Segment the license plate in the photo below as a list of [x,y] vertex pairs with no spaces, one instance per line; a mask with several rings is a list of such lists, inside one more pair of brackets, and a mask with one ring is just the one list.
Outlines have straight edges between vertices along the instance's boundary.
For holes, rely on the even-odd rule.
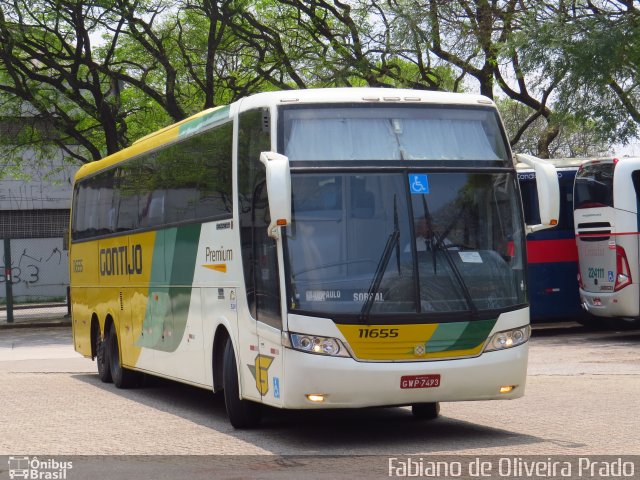
[[400,382],[400,388],[403,389],[426,388],[435,388],[440,386],[440,382],[441,378],[440,374],[427,374],[423,375],[402,376]]

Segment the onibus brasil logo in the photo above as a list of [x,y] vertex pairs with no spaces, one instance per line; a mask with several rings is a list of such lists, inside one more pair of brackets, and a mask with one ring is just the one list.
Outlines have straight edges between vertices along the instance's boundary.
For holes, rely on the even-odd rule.
[[71,461],[60,461],[53,459],[40,460],[36,457],[31,458],[27,456],[10,456],[8,460],[9,468],[9,473],[10,479],[56,480],[63,480],[67,479],[67,470],[71,470],[73,466]]

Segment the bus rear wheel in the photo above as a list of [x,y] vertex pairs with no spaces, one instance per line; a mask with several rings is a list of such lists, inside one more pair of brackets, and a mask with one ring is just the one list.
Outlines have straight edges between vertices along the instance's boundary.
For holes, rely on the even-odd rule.
[[261,406],[254,402],[241,399],[239,392],[239,382],[237,364],[231,339],[227,339],[225,347],[223,365],[223,380],[225,404],[228,417],[233,427],[238,429],[251,428],[257,426],[260,421],[261,415]]
[[134,387],[140,385],[142,378],[142,373],[124,368],[120,362],[120,355],[117,335],[115,326],[112,326],[109,331],[108,342],[108,353],[111,376],[116,387],[123,389]]
[[440,406],[439,402],[435,402],[431,403],[421,403],[412,405],[412,413],[417,419],[424,420],[431,420],[436,419],[439,415],[440,410]]
[[110,361],[108,343],[108,338],[103,338],[100,334],[96,340],[96,360],[99,378],[103,383],[112,383],[112,377],[110,367]]

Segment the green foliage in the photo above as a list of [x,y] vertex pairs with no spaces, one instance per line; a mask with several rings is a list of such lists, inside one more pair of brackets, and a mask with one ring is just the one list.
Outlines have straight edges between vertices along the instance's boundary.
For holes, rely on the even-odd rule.
[[623,2],[611,1],[590,2],[577,0],[572,10],[557,8],[557,2],[540,2],[523,17],[525,27],[520,35],[516,46],[523,55],[523,67],[530,72],[542,71],[549,77],[559,78],[554,106],[563,119],[569,118],[586,126],[596,124],[599,137],[610,141],[626,141],[637,135],[640,121],[640,86],[638,82],[640,65],[640,10],[633,6],[625,6]]
[[438,0],[351,1],[315,0],[179,0],[170,5],[160,0],[132,1],[0,0],[0,118],[32,117],[40,122],[0,141],[13,146],[11,158],[18,161],[25,146],[33,147],[42,156],[49,155],[51,146],[64,149],[69,157],[88,162],[128,146],[136,139],[206,108],[228,103],[252,93],[278,89],[345,86],[374,86],[455,91],[478,91],[491,97],[504,95],[512,100],[503,112],[517,148],[537,153],[597,151],[618,140],[626,141],[638,133],[640,96],[640,15],[636,3],[619,0],[532,1]]
[[[550,158],[596,157],[610,154],[612,145],[602,134],[597,123],[593,121],[586,121],[573,117],[568,114],[556,114],[551,120],[560,126],[560,132],[550,148]],[[510,99],[498,99],[497,104],[514,152],[536,155],[538,150],[538,141],[547,127],[547,122],[543,117],[539,117],[515,140],[519,130],[526,120],[534,114],[534,110]]]

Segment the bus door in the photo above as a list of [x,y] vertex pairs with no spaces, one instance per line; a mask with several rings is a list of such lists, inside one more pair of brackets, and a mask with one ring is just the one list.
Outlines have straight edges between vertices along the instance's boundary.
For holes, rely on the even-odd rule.
[[279,247],[276,241],[267,234],[270,221],[266,183],[263,179],[255,188],[251,211],[251,222],[241,229],[243,249],[243,258],[249,315],[239,319],[238,332],[240,355],[242,391],[244,397],[260,399],[271,405],[281,405],[280,384],[282,373],[282,322],[277,251]]
[[259,353],[255,358],[254,364],[256,385],[265,402],[271,405],[281,405],[280,386],[282,374],[282,321],[278,261],[278,243],[272,238],[268,236],[268,226],[270,221],[266,183],[263,182],[256,192],[256,196],[253,247],[253,257],[256,264],[254,271],[255,299],[255,314],[259,344]]
[[270,219],[265,167],[259,162],[260,152],[271,150],[269,130],[269,110],[248,110],[240,115],[238,129],[238,180],[240,220],[240,231],[244,277],[249,315],[240,315],[238,326],[240,378],[243,397],[256,399],[275,406],[281,405],[282,358],[283,354],[282,339],[283,322],[281,308],[281,296],[278,255],[279,243],[267,235]]

